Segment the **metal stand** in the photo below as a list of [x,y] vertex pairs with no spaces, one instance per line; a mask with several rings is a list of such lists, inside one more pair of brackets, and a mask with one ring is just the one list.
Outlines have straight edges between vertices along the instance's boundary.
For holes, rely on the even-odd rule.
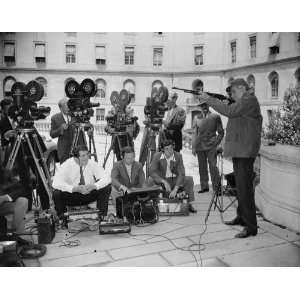
[[85,133],[87,129],[89,129],[93,128],[91,124],[89,123],[74,123],[75,131],[70,152],[70,156],[74,155],[73,154],[74,149],[78,146],[79,137],[82,136],[84,140],[84,144],[88,147],[90,153],[94,158],[96,162],[98,161],[96,149],[95,144],[93,132],[91,135],[88,135],[89,143],[90,144],[87,144],[86,133]]
[[[103,166],[104,170],[107,161],[112,150],[114,151],[116,155],[118,160],[122,159],[121,158],[121,152],[124,147],[128,146],[132,146],[131,139],[128,133],[129,132],[116,132],[112,134],[112,139],[110,147],[104,159]],[[120,152],[119,154],[115,152],[117,146]]]
[[[50,205],[52,200],[51,179],[50,174],[46,164],[46,162],[42,152],[41,147],[35,129],[32,128],[28,129],[17,129],[17,136],[15,141],[6,166],[7,170],[12,170],[18,153],[23,142],[27,145],[30,151],[31,157],[33,158],[36,170],[38,173],[42,181],[42,183],[48,195],[49,199],[49,203]],[[38,208],[37,198],[36,197],[34,205]],[[33,146],[29,136],[29,135],[33,137]],[[38,153],[38,158],[34,150],[37,149]]]
[[232,199],[229,197],[230,202],[224,209],[223,194],[224,196],[223,180],[224,182],[223,176],[224,178],[223,169],[223,155],[220,151],[217,155],[218,163],[217,161],[217,166],[220,172],[220,181],[217,190],[214,191],[209,206],[205,219],[205,224],[206,224],[212,208],[213,205],[215,211],[216,207],[220,213],[221,218],[222,222],[224,222],[223,218],[223,214],[228,208],[232,206],[235,201],[237,200],[236,198]]

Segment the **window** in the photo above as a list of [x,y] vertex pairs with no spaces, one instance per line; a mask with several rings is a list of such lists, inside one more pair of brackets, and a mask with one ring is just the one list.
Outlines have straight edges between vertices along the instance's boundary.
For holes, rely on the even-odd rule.
[[153,51],[153,66],[162,66],[163,54],[163,48],[154,48]]
[[66,62],[67,64],[76,63],[76,45],[66,45]]
[[105,99],[106,95],[106,84],[105,80],[101,79],[97,79],[96,81],[97,89],[96,97],[98,98]]
[[280,36],[279,32],[272,32],[271,35],[269,48],[270,50],[270,55],[274,55],[279,53],[280,51]]
[[203,46],[198,46],[194,47],[194,59],[195,65],[203,65]]
[[95,51],[96,49],[96,56],[95,54],[96,60],[96,64],[99,65],[105,65],[106,63],[106,59],[105,46],[96,46]]
[[36,77],[36,81],[37,81],[43,86],[44,90],[44,97],[47,97],[47,81],[46,79],[42,77],[38,77],[37,79]]
[[231,62],[234,63],[236,62],[236,41],[234,41],[230,43],[231,51]]
[[267,115],[269,124],[272,123],[273,119],[273,111],[271,110],[267,110]]
[[126,89],[129,93],[129,94],[131,101],[130,103],[134,103],[135,101],[135,82],[132,80],[129,79],[125,81],[123,86],[125,90]]
[[103,121],[105,120],[105,109],[103,108],[97,108],[96,111],[96,122]]
[[249,37],[250,49],[250,58],[255,58],[256,56],[256,36],[251,36]]
[[4,42],[4,61],[7,63],[15,63],[15,42]]
[[271,87],[271,97],[273,98],[277,98],[278,96],[279,79],[279,77],[277,73],[278,72],[273,71],[269,76],[269,79]]
[[10,97],[11,95],[11,90],[12,86],[16,81],[17,80],[13,77],[9,76],[10,77],[6,77],[3,82],[3,93],[5,97]]
[[255,92],[255,79],[253,75],[252,74],[248,76],[247,81],[248,84],[251,92],[254,94]]
[[134,63],[134,47],[125,47],[125,65],[133,65]]
[[45,51],[45,43],[35,43],[35,59],[36,63],[44,63],[46,62]]

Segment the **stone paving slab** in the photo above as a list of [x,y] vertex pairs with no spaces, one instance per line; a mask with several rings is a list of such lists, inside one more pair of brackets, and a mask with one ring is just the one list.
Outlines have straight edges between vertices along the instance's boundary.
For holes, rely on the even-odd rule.
[[[227,240],[213,243],[205,244],[205,248],[202,247],[201,254],[202,259],[206,259],[234,253],[267,247],[284,243],[282,239],[276,237],[268,233],[263,233],[265,234],[260,234],[254,237],[250,237],[246,239],[241,239]],[[162,252],[161,255],[174,265],[178,265],[191,262],[194,260],[191,254],[182,251],[176,250],[170,250],[172,251]],[[198,251],[193,252],[199,261],[200,257]]]
[[[165,267],[169,266],[168,262],[158,254],[152,254],[150,255],[142,256],[134,258],[127,259],[115,261],[110,263],[105,264],[99,266],[112,267]],[[98,266],[100,265],[96,265],[94,266]]]
[[108,262],[112,260],[110,256],[107,253],[103,252],[94,252],[96,253],[91,253],[73,256],[56,259],[46,260],[42,260],[41,262],[41,266],[46,267],[76,267],[90,265],[90,264],[103,263]]
[[[206,259],[202,261],[202,267],[228,267],[228,265],[223,262],[223,261],[218,258],[213,258],[211,259]],[[181,265],[175,266],[178,267],[196,267],[201,265],[201,262],[199,261],[198,260],[196,264],[195,260],[194,262],[186,263]]]
[[[133,257],[141,256],[154,253],[158,253],[162,251],[166,251],[168,250],[175,249],[175,247],[171,242],[167,241],[163,241],[161,242],[151,243],[143,245],[139,245],[120,249],[110,250],[109,253],[111,257],[115,260],[116,260]],[[173,241],[177,247],[185,247],[190,245],[191,241],[187,239],[184,238]]]
[[296,267],[300,267],[300,248],[289,243],[284,244],[271,247],[249,251],[219,257],[220,259],[230,266],[237,267]]

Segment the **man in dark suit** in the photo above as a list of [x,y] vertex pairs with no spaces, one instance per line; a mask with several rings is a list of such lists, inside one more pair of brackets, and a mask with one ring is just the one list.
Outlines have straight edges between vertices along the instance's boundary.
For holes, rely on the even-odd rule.
[[200,114],[195,117],[194,122],[194,131],[192,141],[192,154],[197,155],[198,161],[200,178],[200,182],[201,190],[197,193],[203,193],[209,191],[208,179],[208,169],[207,162],[208,162],[212,184],[213,190],[218,192],[218,187],[220,182],[220,178],[219,173],[217,166],[217,147],[221,142],[224,135],[224,131],[221,118],[218,114],[210,112],[208,107],[205,103],[200,106],[201,110]]
[[244,226],[244,230],[235,236],[238,238],[245,238],[249,236],[255,236],[257,233],[257,224],[253,182],[253,165],[260,148],[261,141],[262,117],[259,103],[255,95],[248,91],[249,87],[247,83],[244,79],[241,78],[231,81],[231,89],[232,97],[235,102],[230,105],[227,105],[216,99],[211,97],[204,93],[199,98],[220,113],[229,118],[226,131],[224,150],[224,157],[232,157],[234,174],[236,183],[238,203],[237,216],[234,220],[225,223],[228,225],[240,225]]
[[72,145],[73,133],[72,126],[70,126],[71,118],[69,115],[68,100],[64,98],[60,100],[58,104],[61,112],[56,114],[51,117],[51,123],[50,136],[53,138],[58,138],[57,149],[58,157],[60,164],[61,164],[69,158]]
[[[194,185],[193,178],[190,176],[185,176],[185,170],[181,154],[173,150],[173,141],[169,140],[165,140],[162,145],[163,151],[155,153],[155,154],[151,163],[149,173],[151,178],[149,178],[149,182],[154,181],[155,184],[163,184],[170,198],[175,198],[180,187],[183,187],[189,196],[189,202],[194,201],[194,193],[193,189]],[[197,212],[194,208],[190,202],[189,207],[190,212],[196,213]]]
[[163,121],[164,129],[163,133],[164,133],[166,139],[171,139],[174,143],[174,151],[179,152],[181,151],[182,147],[182,128],[184,127],[186,116],[185,110],[179,106],[175,105],[178,98],[178,94],[173,92],[170,96],[171,97],[167,100],[168,110],[165,115],[165,119]]
[[123,159],[115,163],[111,172],[112,190],[112,195],[113,203],[115,206],[115,201],[117,197],[122,195],[132,189],[137,188],[142,188],[145,184],[145,176],[142,165],[138,162],[135,161],[135,153],[133,147],[125,147],[123,150]]

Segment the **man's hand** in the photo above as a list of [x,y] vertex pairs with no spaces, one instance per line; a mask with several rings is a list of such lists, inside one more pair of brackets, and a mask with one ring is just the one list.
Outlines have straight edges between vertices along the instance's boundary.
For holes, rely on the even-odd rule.
[[171,191],[171,187],[169,183],[165,180],[162,181],[162,182],[167,192],[170,193]]
[[97,188],[95,184],[89,184],[84,186],[85,188],[85,190],[87,194],[94,190],[98,189]]
[[62,124],[61,127],[62,131],[67,130],[69,125],[66,123]]
[[94,128],[92,127],[90,128],[89,128],[87,132],[88,136],[92,136],[93,134]]
[[14,130],[10,130],[8,131],[4,134],[4,138],[8,140],[11,138],[16,136],[17,134],[18,133]]
[[177,188],[176,187],[170,192],[169,196],[171,199],[176,197],[177,193]]
[[122,185],[121,185],[119,189],[119,190],[123,192],[123,194],[128,193],[130,192],[130,188],[129,190],[126,186]]
[[3,195],[1,195],[0,198],[0,204],[4,203],[5,202],[13,202],[12,198],[7,194]]
[[86,191],[86,189],[84,185],[80,185],[73,187],[72,192],[73,193],[77,193],[75,192],[83,194],[87,194]]

